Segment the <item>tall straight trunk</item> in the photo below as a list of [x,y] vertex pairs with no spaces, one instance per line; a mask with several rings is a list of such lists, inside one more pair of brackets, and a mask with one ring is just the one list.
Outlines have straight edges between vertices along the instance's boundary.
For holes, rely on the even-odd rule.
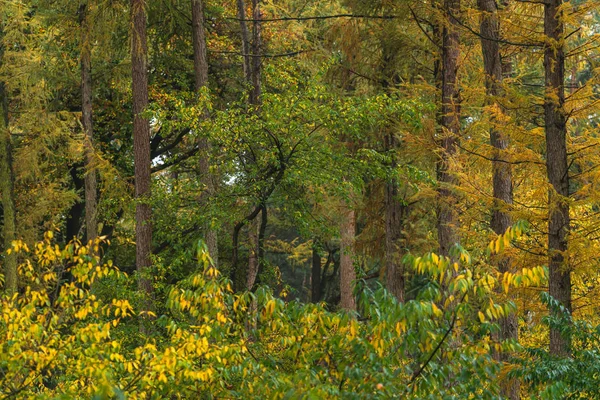
[[[544,57],[546,95],[544,102],[546,146],[546,165],[548,179],[552,187],[549,192],[548,206],[549,210],[548,242],[549,260],[549,294],[562,304],[567,310],[572,311],[571,296],[571,275],[566,255],[570,220],[568,199],[569,195],[569,180],[566,143],[567,133],[566,125],[567,121],[564,109],[565,94],[564,89],[565,70],[564,35],[564,24],[560,8],[563,0],[548,0],[544,7],[544,30],[546,37],[546,43]],[[550,329],[550,353],[557,355],[569,355],[570,342],[568,337],[563,337],[558,329]]]
[[[15,293],[18,288],[18,277],[16,253],[12,252],[7,255],[6,250],[10,249],[12,245],[12,241],[16,239],[16,210],[14,198],[14,178],[12,156],[11,136],[8,126],[9,119],[8,110],[8,102],[4,82],[0,82],[0,189],[2,198],[3,216],[4,257],[5,293],[10,294]],[[0,48],[0,66],[2,61],[1,46]]]
[[[397,298],[399,302],[404,302],[405,292],[405,273],[402,261],[403,255],[403,230],[406,216],[408,209],[399,195],[399,183],[396,173],[398,165],[397,156],[399,141],[392,126],[387,126],[384,135],[385,148],[390,156],[390,162],[389,166],[390,176],[385,183],[385,251],[386,289]],[[397,87],[400,82],[400,77],[396,70],[395,62],[399,54],[398,49],[393,46],[395,25],[391,23],[385,23],[383,26],[381,42],[382,48],[382,61],[380,66],[382,85],[384,91],[391,94],[393,89]]]
[[[192,0],[192,24],[194,56],[195,88],[197,92],[208,85],[208,68],[207,49],[205,33],[205,23],[203,11],[203,4],[202,0]],[[206,188],[205,194],[200,199],[201,203],[205,204],[216,192],[216,184],[214,179],[211,175],[210,166],[211,145],[206,137],[199,138],[200,159],[199,166],[201,180]],[[217,231],[209,221],[205,226],[205,238],[209,254],[213,261],[215,266],[218,266],[218,240]],[[208,109],[205,109],[200,117],[201,120],[210,118]]]
[[460,13],[460,0],[444,0],[444,7],[446,20],[442,32],[442,48],[441,83],[442,99],[440,120],[441,130],[441,146],[440,159],[437,165],[437,177],[439,184],[439,200],[437,225],[439,250],[440,254],[447,256],[452,246],[459,242],[458,228],[457,201],[453,188],[457,183],[457,179],[452,170],[452,163],[457,151],[457,146],[460,130],[460,97],[458,81],[459,55],[460,55],[459,30],[457,18]]
[[[260,53],[262,46],[260,28],[260,0],[252,0],[252,12],[253,20],[252,43],[250,40],[250,35],[247,22],[245,4],[244,0],[237,0],[237,6],[238,18],[240,23],[244,74],[246,83],[250,89],[248,99],[248,104],[251,108],[253,112],[258,113],[261,100],[261,69],[262,67]],[[246,281],[248,286],[250,282],[254,283],[258,274],[264,252],[260,248],[260,241],[256,235],[254,227],[252,225],[249,230],[249,240],[250,252],[249,263],[246,269]],[[261,210],[266,218],[266,198],[255,210]],[[234,260],[237,260],[237,240],[234,240]],[[254,226],[253,220],[259,214],[254,212],[252,218],[247,220]],[[235,273],[239,276],[243,270],[235,265],[234,269],[240,269]],[[266,219],[264,223],[259,224],[266,226]],[[234,232],[234,239],[238,235]]]
[[131,0],[131,16],[133,23],[131,52],[132,64],[132,77],[133,111],[134,119],[133,124],[134,146],[135,181],[136,215],[136,266],[138,274],[138,288],[145,298],[143,307],[149,311],[152,307],[152,298],[153,290],[148,271],[151,265],[152,217],[152,210],[149,203],[151,190],[150,128],[148,119],[140,115],[148,105],[147,49],[146,16],[146,0]]
[[252,66],[251,71],[251,77],[252,89],[250,99],[251,104],[257,106],[261,104],[261,67],[262,63],[261,52],[262,48],[261,31],[261,25],[260,21],[261,17],[260,6],[260,0],[252,0],[253,14],[253,21],[252,58],[251,62]]
[[[397,165],[396,156],[392,153],[392,161],[390,167],[392,171],[392,177],[386,182],[385,191],[385,255],[386,277],[386,289],[398,299],[398,301],[403,302],[405,295],[405,283],[404,268],[402,262],[402,248],[401,248],[403,236],[402,231],[405,218],[406,208],[399,197],[398,189],[399,185],[398,179],[394,175]],[[397,147],[397,141],[394,132],[389,132],[386,139],[387,149],[394,153]]]
[[311,281],[311,302],[316,303],[320,301],[322,289],[321,288],[321,272],[322,268],[321,257],[319,253],[318,244],[318,240],[313,239],[312,254]]
[[243,69],[246,82],[249,86],[252,82],[251,64],[249,31],[246,19],[246,13],[245,4],[244,0],[237,0],[237,12],[240,25],[241,35],[242,47]]
[[84,138],[85,160],[85,204],[86,238],[88,241],[97,239],[97,175],[93,165],[94,157],[93,143],[92,98],[91,59],[91,48],[90,27],[88,15],[88,4],[81,4],[79,11],[79,18],[81,33],[81,52],[80,56],[81,76],[82,114],[81,120],[85,136]]
[[[491,222],[491,227],[496,234],[503,235],[512,224],[512,219],[507,209],[513,202],[512,167],[510,163],[505,162],[505,153],[509,144],[509,140],[498,128],[498,122],[491,114],[490,142],[494,149],[492,165],[494,206]],[[478,0],[478,6],[482,14],[480,23],[481,43],[484,65],[487,100],[487,104],[494,105],[500,110],[501,106],[496,97],[501,95],[502,83],[502,62],[499,45],[500,39],[500,31],[496,0]],[[518,340],[518,323],[516,314],[512,314],[500,319],[500,340]],[[516,380],[502,382],[502,396],[514,400],[520,399],[520,382]],[[498,260],[497,264],[499,272],[504,273],[512,270],[512,261],[510,257],[504,256]],[[507,354],[499,354],[498,359],[502,361],[507,359]]]
[[356,274],[354,266],[355,250],[354,244],[356,231],[356,223],[355,210],[343,200],[340,211],[341,217],[340,232],[341,236],[340,251],[340,290],[341,294],[340,307],[346,310],[356,310],[356,301],[354,295],[354,282],[356,279]]

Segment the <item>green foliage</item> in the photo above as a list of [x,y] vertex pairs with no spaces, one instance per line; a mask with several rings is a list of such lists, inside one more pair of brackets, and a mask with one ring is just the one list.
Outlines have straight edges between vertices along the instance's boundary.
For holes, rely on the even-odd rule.
[[[102,286],[117,284],[124,275],[109,262],[102,264],[97,254],[100,241],[86,246],[73,242],[63,248],[52,243],[52,234],[48,233],[45,239],[30,250],[23,242],[15,242],[12,251],[19,253],[21,279],[27,283],[25,291],[1,300],[0,332],[2,351],[0,358],[0,393],[7,396],[58,398],[85,396],[140,398],[164,398],[176,393],[183,397],[326,398],[384,398],[400,395],[404,398],[462,398],[473,395],[479,398],[494,398],[499,390],[495,378],[501,367],[492,357],[493,351],[514,350],[514,343],[496,343],[491,336],[498,328],[495,321],[511,309],[493,303],[491,296],[497,283],[491,274],[475,270],[468,253],[461,251],[460,265],[433,254],[414,260],[415,270],[440,283],[420,292],[415,299],[402,304],[380,287],[372,290],[363,284],[356,285],[359,298],[359,315],[328,312],[323,304],[307,304],[275,298],[269,288],[263,287],[252,293],[233,294],[229,283],[212,264],[204,245],[200,244],[196,255],[200,270],[168,289],[165,312],[156,319],[156,331],[145,339],[130,330],[139,320],[128,300],[106,297]],[[72,281],[63,281],[63,274],[71,274]]]

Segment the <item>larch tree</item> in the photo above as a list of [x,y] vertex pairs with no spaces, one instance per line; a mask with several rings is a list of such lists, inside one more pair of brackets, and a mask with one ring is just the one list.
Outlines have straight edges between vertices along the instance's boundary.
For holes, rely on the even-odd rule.
[[[549,294],[567,310],[571,312],[571,274],[567,256],[570,219],[569,208],[569,176],[567,154],[567,118],[564,107],[565,99],[564,83],[565,79],[564,23],[562,0],[549,0],[544,5],[544,33],[546,37],[544,53],[545,85],[544,110],[545,124],[547,178],[550,184],[548,203]],[[570,346],[569,338],[565,337],[557,327],[550,327],[550,353],[557,355],[568,355]]]
[[340,266],[340,307],[345,310],[356,310],[356,300],[354,294],[354,283],[356,279],[356,273],[354,265],[355,257],[356,216],[354,205],[350,203],[354,196],[350,196],[350,201],[342,200],[340,207]]
[[[203,0],[192,0],[191,4],[192,8],[192,24],[194,59],[194,85],[196,92],[200,92],[204,88],[208,87],[208,74],[209,68],[207,54],[207,49]],[[216,183],[214,178],[211,174],[210,161],[211,147],[207,137],[204,135],[200,135],[198,146],[199,146],[200,156],[199,169],[201,180],[205,188],[201,200],[201,204],[206,204],[209,199],[216,193]],[[209,253],[215,265],[218,265],[218,234],[211,221],[205,223],[205,238]],[[200,117],[201,121],[210,118],[209,110],[205,108]]]
[[133,138],[135,173],[135,191],[136,207],[135,220],[136,256],[136,267],[138,275],[138,289],[144,297],[144,310],[150,310],[152,306],[153,285],[148,275],[151,264],[152,228],[152,211],[150,203],[151,185],[150,130],[149,119],[142,114],[148,105],[148,93],[147,30],[146,4],[145,0],[131,0],[131,9],[132,30],[131,35],[132,93],[133,97]]
[[453,165],[457,153],[460,130],[460,105],[461,101],[458,77],[460,46],[459,24],[458,20],[461,5],[459,0],[443,0],[443,24],[441,30],[442,41],[441,58],[441,97],[440,120],[440,149],[439,160],[437,164],[437,178],[439,183],[438,222],[437,220],[439,253],[448,257],[450,249],[459,241],[458,227],[457,202],[454,186],[458,183],[453,170]]
[[85,206],[86,238],[88,241],[97,239],[97,174],[94,165],[94,149],[93,124],[92,115],[93,111],[92,100],[91,53],[90,21],[89,17],[90,9],[90,3],[86,2],[81,4],[78,11],[81,34],[80,52],[81,84],[82,112],[81,122],[84,130],[85,172]]
[[[14,195],[14,179],[12,155],[12,142],[9,127],[8,98],[5,88],[5,83],[0,79],[0,183],[1,199],[3,214],[3,225],[2,234],[4,241],[4,269],[5,289],[6,293],[11,294],[17,291],[18,287],[18,275],[16,254],[7,250],[11,249],[12,243],[16,238],[16,211]],[[3,21],[0,20],[0,67],[2,66],[4,42],[2,44],[3,34],[2,27]]]
[[[487,102],[490,118],[490,142],[493,148],[492,175],[492,186],[494,202],[491,221],[491,228],[498,235],[503,235],[512,224],[512,218],[508,209],[513,203],[512,165],[506,154],[509,144],[508,135],[502,131],[500,123],[495,116],[503,112],[499,98],[502,94],[502,83],[503,79],[502,60],[500,49],[500,24],[496,0],[478,0],[478,7],[481,13],[480,27],[481,45],[484,67]],[[518,320],[514,313],[501,319],[500,340],[506,340],[511,339],[518,340]],[[520,386],[518,380],[513,380],[502,386],[503,394],[510,399],[520,399]],[[506,256],[501,256],[497,265],[500,273],[512,272],[512,260]],[[507,360],[506,354],[500,354],[501,360]]]

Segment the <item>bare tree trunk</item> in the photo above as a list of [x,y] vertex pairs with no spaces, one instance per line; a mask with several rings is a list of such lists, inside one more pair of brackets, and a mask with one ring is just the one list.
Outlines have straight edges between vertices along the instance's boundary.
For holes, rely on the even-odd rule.
[[244,0],[237,0],[237,6],[238,18],[240,23],[242,46],[243,68],[245,78],[247,83],[250,84],[252,83],[252,79],[250,53],[250,45],[249,32],[246,19],[246,12]]
[[[3,211],[4,260],[5,291],[8,295],[15,293],[18,289],[18,277],[16,253],[12,252],[8,254],[5,252],[12,247],[12,243],[16,238],[16,210],[14,198],[14,178],[12,156],[11,134],[8,128],[8,102],[4,82],[0,82],[0,185],[1,197]],[[0,66],[2,62],[2,50],[0,46]]]
[[439,250],[440,254],[447,256],[452,246],[459,242],[458,228],[457,201],[453,188],[457,183],[457,179],[452,170],[452,163],[457,151],[457,143],[460,131],[460,97],[457,72],[460,52],[458,23],[456,19],[460,13],[460,0],[444,0],[444,8],[446,20],[442,32],[442,62],[441,81],[442,100],[440,120],[441,130],[441,146],[440,159],[437,165],[437,177],[439,184],[439,189],[438,222],[437,220]]
[[131,54],[132,60],[132,85],[134,122],[133,126],[134,146],[135,182],[136,214],[136,264],[138,275],[138,288],[144,297],[144,310],[152,310],[153,287],[148,272],[151,265],[152,219],[152,211],[150,203],[151,185],[150,132],[149,120],[140,115],[148,105],[147,51],[146,14],[146,0],[131,0],[131,16],[133,21]]
[[261,72],[262,58],[260,57],[262,48],[261,31],[261,25],[260,21],[261,17],[260,6],[260,0],[252,0],[253,12],[253,22],[252,59],[251,77],[252,89],[250,100],[250,104],[258,106],[261,102]]
[[[197,92],[208,85],[208,65],[206,39],[205,36],[205,25],[202,0],[192,0],[192,24],[194,56],[195,88]],[[210,171],[210,161],[211,147],[207,137],[201,137],[199,140],[200,160],[199,165],[201,180],[205,186],[206,190],[200,201],[204,204],[216,193],[216,182]],[[205,226],[205,238],[209,253],[215,265],[218,266],[218,240],[217,231],[209,221]],[[207,119],[210,117],[208,109],[205,109],[200,119]]]
[[[494,206],[491,222],[491,227],[496,234],[503,235],[512,224],[512,219],[507,209],[513,202],[512,167],[510,163],[504,162],[506,150],[509,144],[509,140],[497,127],[498,121],[491,116],[490,141],[494,149],[493,159],[498,161],[492,161]],[[480,27],[482,52],[486,77],[486,93],[488,97],[488,103],[498,107],[502,107],[495,98],[501,94],[502,76],[502,63],[499,44],[500,40],[500,31],[496,0],[478,0],[478,6],[482,13]],[[516,314],[511,314],[500,320],[500,339],[505,340],[509,339],[518,340],[518,323]],[[520,399],[520,381],[515,379],[510,381],[502,382],[502,395],[508,399],[516,400]],[[504,273],[512,270],[512,260],[504,255],[497,263],[499,272]],[[507,354],[498,354],[498,359],[504,362],[507,358]]]
[[[399,302],[404,302],[405,273],[402,261],[403,255],[403,231],[406,215],[408,210],[399,196],[399,182],[396,175],[398,166],[397,157],[399,143],[393,128],[387,127],[384,134],[385,149],[390,156],[391,161],[389,165],[390,176],[385,183],[385,251],[386,289],[397,298]],[[393,45],[395,39],[394,34],[395,24],[390,22],[383,25],[382,36],[380,40],[382,48],[382,61],[380,65],[382,88],[387,93],[391,93],[393,89],[397,87],[400,82],[400,78],[396,68],[395,62],[399,56],[399,49]]]
[[356,223],[355,212],[352,206],[343,201],[342,202],[340,213],[341,217],[340,232],[341,236],[340,253],[340,289],[341,295],[340,308],[347,310],[356,310],[356,301],[354,295],[354,283],[356,279],[356,274],[354,266],[355,251],[354,250],[354,243],[356,231]]
[[[564,109],[565,94],[564,89],[565,70],[564,37],[564,27],[563,16],[560,8],[563,0],[549,0],[545,2],[544,25],[544,31],[547,38],[544,56],[546,97],[544,102],[546,145],[546,163],[548,179],[552,187],[549,192],[548,204],[549,208],[548,246],[549,256],[549,294],[562,304],[567,310],[572,311],[571,296],[571,275],[566,255],[570,220],[568,199],[569,195],[569,182],[566,140],[567,131],[566,127],[567,121]],[[555,355],[569,355],[570,339],[563,337],[558,329],[550,329],[550,352]]]
[[[404,206],[399,198],[398,187],[399,183],[394,174],[397,166],[396,155],[392,153],[392,162],[390,167],[392,172],[392,177],[386,182],[385,191],[385,232],[386,238],[385,249],[386,283],[386,289],[398,299],[398,301],[403,302],[405,295],[405,284],[404,267],[402,261],[402,256],[403,252],[401,247],[403,236],[402,231],[404,223],[406,207]],[[397,146],[397,141],[394,132],[388,132],[386,142],[387,148],[394,153]]]
[[85,136],[84,140],[85,158],[85,198],[86,240],[91,241],[95,240],[97,236],[97,176],[94,166],[94,151],[93,147],[92,92],[91,67],[91,48],[90,27],[88,15],[88,3],[80,5],[79,12],[79,18],[81,33],[81,52],[80,56],[81,76],[82,114],[81,120]]
[[311,302],[316,303],[320,301],[321,297],[322,288],[321,287],[321,268],[322,270],[321,256],[319,255],[318,242],[316,239],[313,239],[312,254],[311,282]]

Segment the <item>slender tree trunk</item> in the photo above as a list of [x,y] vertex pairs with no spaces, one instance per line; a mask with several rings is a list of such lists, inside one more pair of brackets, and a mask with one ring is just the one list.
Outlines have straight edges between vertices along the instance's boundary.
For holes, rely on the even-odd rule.
[[[65,242],[68,242],[76,238],[80,237],[82,226],[82,219],[85,209],[85,203],[77,199],[72,205],[69,210],[66,221],[65,238]],[[80,172],[84,165],[82,162],[77,162],[69,167],[69,171],[74,187],[75,193],[79,194],[85,191],[85,179],[82,179]]]
[[244,0],[237,0],[237,9],[238,17],[240,24],[242,46],[243,68],[244,74],[246,81],[250,85],[252,82],[252,74],[251,70],[252,68],[251,64],[250,47],[249,31],[246,19],[246,12]]
[[259,247],[258,232],[260,223],[258,219],[256,218],[250,222],[248,228],[248,235],[249,257],[248,261],[247,282],[246,286],[247,290],[251,290],[254,286],[256,279],[258,275],[259,263],[258,251]]
[[[566,255],[570,220],[568,199],[569,195],[569,182],[566,141],[567,131],[566,127],[567,121],[564,110],[565,95],[564,90],[565,69],[564,38],[564,25],[562,13],[560,9],[563,0],[549,0],[545,2],[544,25],[544,30],[546,37],[546,42],[544,58],[546,94],[544,104],[546,144],[546,163],[548,179],[552,187],[549,192],[549,228],[548,236],[549,266],[549,294],[562,304],[567,310],[572,311],[571,298],[571,280],[570,271]],[[558,329],[550,329],[550,352],[555,355],[568,355],[570,344],[569,338],[563,337]]]
[[145,310],[150,310],[152,306],[152,298],[153,290],[151,280],[147,273],[151,265],[152,219],[152,211],[150,203],[151,183],[150,134],[149,120],[140,115],[148,105],[147,49],[146,17],[146,0],[131,0],[131,15],[133,23],[132,38],[132,85],[134,122],[133,126],[134,144],[135,182],[136,212],[136,264],[138,275],[138,288],[145,297],[144,306]]
[[90,28],[88,14],[88,4],[81,4],[79,11],[79,18],[81,33],[81,52],[80,56],[81,76],[82,114],[81,120],[85,135],[84,139],[85,159],[85,195],[86,241],[94,240],[97,236],[97,175],[93,165],[94,163],[92,105],[91,55],[91,49]]
[[355,256],[354,245],[356,230],[356,221],[354,209],[343,200],[340,211],[341,217],[340,232],[341,236],[340,253],[340,289],[341,295],[340,308],[347,310],[356,310],[356,301],[354,295],[354,282],[356,279],[356,274],[354,266],[354,260]]
[[252,0],[253,12],[253,29],[252,52],[252,59],[251,61],[252,65],[251,72],[252,93],[251,91],[250,101],[252,105],[259,106],[261,102],[261,74],[262,58],[260,57],[262,50],[261,29],[261,25],[260,21],[261,17],[260,6],[260,0]]
[[[399,197],[398,189],[399,183],[394,174],[397,166],[396,155],[392,153],[392,162],[390,167],[392,172],[392,177],[386,182],[385,191],[385,233],[386,237],[385,250],[386,280],[386,289],[398,299],[398,301],[403,302],[405,295],[405,284],[404,267],[402,261],[402,248],[401,248],[403,236],[402,231],[404,223],[406,207],[402,203]],[[397,141],[394,132],[388,132],[386,143],[389,150],[394,153],[397,146]]]
[[[205,32],[205,25],[202,0],[192,0],[192,24],[194,56],[195,88],[197,92],[208,85],[208,67],[207,50]],[[205,195],[202,196],[201,203],[205,204],[216,192],[216,182],[210,171],[210,162],[211,146],[206,136],[199,139],[200,159],[199,167],[202,182],[206,188]],[[209,253],[215,265],[218,266],[218,240],[217,231],[209,221],[205,227],[205,238]],[[206,108],[199,119],[207,119],[211,116]]]
[[[399,143],[393,127],[387,126],[384,135],[385,148],[391,159],[389,166],[390,175],[385,184],[385,251],[386,289],[397,298],[399,302],[404,302],[405,273],[402,261],[403,255],[403,231],[406,215],[408,210],[399,196],[399,182],[396,175],[398,166],[397,155]],[[393,89],[397,87],[400,82],[400,77],[396,70],[395,62],[399,56],[399,50],[393,46],[395,24],[388,22],[383,25],[381,42],[382,48],[382,61],[380,67],[381,73],[382,89],[387,93],[391,94]]]
[[[510,163],[503,162],[509,143],[508,139],[498,127],[498,122],[491,114],[490,142],[494,149],[492,165],[493,173],[493,188],[494,204],[491,222],[491,227],[496,234],[503,235],[512,224],[512,219],[507,209],[513,202],[512,167]],[[488,104],[493,105],[500,110],[501,106],[495,98],[501,94],[502,76],[502,62],[499,45],[500,39],[499,23],[496,0],[478,0],[478,6],[482,13],[480,27],[482,52],[486,77],[486,93],[488,97]],[[509,339],[518,340],[518,323],[516,314],[511,314],[500,320],[500,339],[505,340]],[[520,396],[520,383],[517,379],[502,383],[502,395],[507,398],[517,400]],[[504,255],[497,263],[499,272],[504,273],[512,270],[512,260]],[[498,359],[503,361],[507,359],[507,354],[499,354]]]
[[[14,198],[14,179],[12,157],[11,135],[8,126],[9,119],[8,112],[8,102],[4,82],[0,82],[0,188],[2,199],[3,217],[4,257],[5,292],[9,295],[16,292],[18,288],[18,279],[16,253],[12,252],[7,255],[6,250],[11,249],[12,243],[16,238],[16,210]],[[2,51],[0,46],[0,66],[2,61]]]
[[437,178],[440,186],[438,192],[439,196],[438,217],[437,221],[439,250],[440,254],[447,256],[452,246],[459,242],[458,228],[457,201],[453,188],[457,183],[457,179],[452,170],[452,163],[457,151],[457,143],[460,131],[460,97],[458,81],[458,75],[460,48],[458,23],[456,19],[460,13],[460,0],[444,0],[444,8],[446,20],[442,32],[442,60],[441,83],[442,99],[440,120],[441,130],[441,146],[440,159],[437,165]]
[[322,265],[321,261],[321,257],[319,253],[318,240],[313,239],[312,254],[311,282],[311,302],[316,303],[320,301],[321,297],[322,288],[321,287],[321,269]]

